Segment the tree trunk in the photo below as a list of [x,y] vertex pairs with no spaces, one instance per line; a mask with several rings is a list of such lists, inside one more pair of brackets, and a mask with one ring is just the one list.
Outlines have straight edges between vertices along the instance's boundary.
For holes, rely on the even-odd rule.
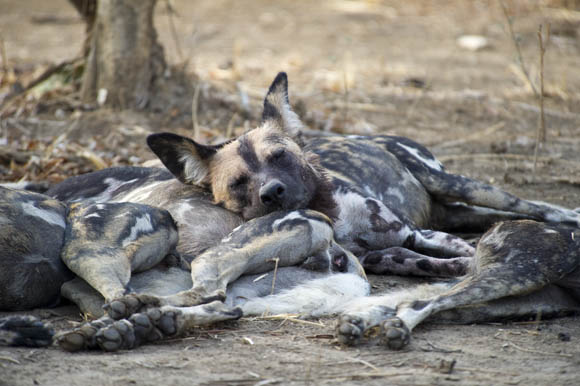
[[81,95],[84,102],[103,104],[118,109],[143,109],[147,107],[154,91],[156,81],[162,77],[166,66],[162,47],[157,40],[157,35],[153,22],[153,13],[156,0],[98,0],[94,22],[90,37],[90,42],[81,89]]

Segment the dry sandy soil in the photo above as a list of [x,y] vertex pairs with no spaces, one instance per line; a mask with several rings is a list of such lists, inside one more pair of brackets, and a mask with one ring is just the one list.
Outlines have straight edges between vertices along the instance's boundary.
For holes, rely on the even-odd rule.
[[[572,207],[580,207],[580,9],[561,7],[575,1],[507,1],[527,72],[537,88],[539,75],[537,25],[551,23],[551,36],[545,58],[545,92],[547,140],[540,152],[535,177],[533,171],[533,153],[539,118],[538,103],[519,63],[502,9],[496,1],[266,1],[201,0],[172,2],[179,15],[171,18],[160,0],[155,20],[169,61],[197,74],[203,82],[229,95],[227,103],[208,103],[202,91],[198,119],[202,139],[223,138],[228,126],[234,134],[257,122],[260,100],[273,76],[281,69],[289,73],[291,99],[313,130],[359,133],[385,133],[408,136],[430,147],[450,170],[489,182],[528,199],[540,199]],[[411,345],[402,352],[391,352],[373,342],[356,348],[341,348],[332,337],[334,319],[310,321],[250,319],[199,329],[189,337],[113,354],[94,352],[68,354],[55,347],[47,349],[0,348],[0,385],[109,385],[204,384],[208,385],[323,384],[438,384],[577,385],[580,378],[580,318],[570,317],[547,321],[461,326],[426,324],[416,329]],[[86,110],[31,93],[20,105],[2,106],[0,140],[6,154],[24,153],[22,161],[11,163],[1,158],[0,181],[27,177],[56,181],[71,174],[114,164],[135,164],[152,157],[143,147],[145,134],[165,129],[191,134],[191,93],[184,87],[181,107],[155,114]],[[66,1],[0,0],[0,36],[4,43],[2,85],[15,81],[7,77],[42,72],[46,65],[77,56],[82,43],[83,26]],[[52,322],[58,330],[70,327],[81,319],[73,306],[33,312]],[[475,52],[461,47],[456,41],[461,35],[484,35],[489,46]],[[376,291],[401,284],[401,279],[371,277]],[[177,31],[177,41],[171,34],[172,21]]]

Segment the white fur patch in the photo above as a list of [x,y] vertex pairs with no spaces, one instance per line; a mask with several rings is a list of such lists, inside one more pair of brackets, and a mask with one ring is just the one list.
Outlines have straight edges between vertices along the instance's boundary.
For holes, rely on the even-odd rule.
[[206,164],[198,158],[190,154],[186,153],[186,154],[181,155],[179,160],[183,163],[184,167],[184,177],[186,181],[194,184],[198,184],[202,182],[209,174],[209,170]]
[[344,304],[355,299],[363,298],[369,294],[370,286],[365,279],[355,274],[345,273],[347,274],[336,274],[321,278],[312,280],[293,288],[274,295],[249,300],[241,306],[245,315],[262,315],[268,313],[272,314],[297,313],[307,317],[316,317],[335,314],[342,311]]
[[128,246],[132,242],[136,240],[140,233],[145,232],[150,232],[154,229],[151,222],[151,218],[149,214],[144,215],[137,218],[135,224],[132,228],[129,236],[123,240],[122,245],[124,247]]
[[149,204],[149,199],[154,192],[156,192],[157,188],[160,184],[166,183],[166,181],[159,181],[138,188],[127,192],[126,194],[116,197],[114,201],[119,202],[128,202]]
[[330,225],[323,221],[318,221],[314,219],[305,217],[301,215],[299,211],[293,211],[284,217],[278,220],[274,221],[273,225],[273,229],[276,230],[280,229],[284,224],[286,222],[291,221],[296,219],[300,219],[304,220],[308,222],[312,228],[312,232],[313,244],[317,244],[317,241],[324,240],[331,240],[333,236],[333,231]]
[[340,189],[334,192],[333,197],[340,209],[339,218],[336,222],[334,228],[338,239],[350,235],[353,229],[364,229],[367,221],[368,213],[365,202],[366,198],[357,193],[346,191]]
[[[122,186],[136,182],[139,179],[134,179],[127,181],[121,181],[111,177],[110,177],[103,180],[107,187],[104,191],[97,195],[92,197],[88,197],[89,200],[96,203],[101,202],[106,202],[110,201],[114,197],[114,193]],[[71,201],[74,202],[78,202],[82,201],[87,200],[87,197],[82,197]]]
[[65,228],[66,225],[63,218],[57,213],[49,210],[37,208],[32,201],[22,202],[21,205],[22,209],[25,214],[42,219],[44,221],[50,224],[59,226]]
[[441,163],[437,160],[433,158],[431,159],[425,158],[419,154],[419,150],[408,146],[401,143],[396,144],[404,149],[414,157],[430,168],[438,171],[442,171],[443,167]]
[[397,197],[398,200],[402,203],[406,202],[405,201],[405,198],[401,192],[401,190],[397,188],[393,187],[389,187],[387,190],[387,194],[391,196]]
[[288,134],[293,137],[297,135],[303,129],[303,125],[300,119],[296,113],[292,111],[289,104],[283,103],[281,114],[285,125],[285,129]]

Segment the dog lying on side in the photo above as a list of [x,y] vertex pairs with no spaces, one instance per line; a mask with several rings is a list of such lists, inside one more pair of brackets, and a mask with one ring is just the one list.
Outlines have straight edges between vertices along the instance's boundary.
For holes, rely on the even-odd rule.
[[491,228],[479,241],[469,274],[459,280],[422,286],[411,290],[364,298],[347,305],[337,322],[336,333],[338,340],[347,345],[356,345],[364,339],[364,332],[370,328],[379,326],[382,343],[392,349],[401,349],[409,343],[412,329],[429,317],[464,324],[539,316],[548,317],[580,312],[580,230],[576,227],[540,223],[528,220],[500,222]]
[[[526,219],[578,225],[580,216],[577,212],[547,204],[522,200],[496,188],[461,176],[449,174],[427,149],[406,138],[389,136],[304,138],[301,134],[302,124],[288,102],[287,76],[280,72],[272,84],[265,99],[261,125],[234,140],[210,147],[171,133],[151,134],[147,143],[167,169],[143,168],[114,168],[70,178],[41,195],[4,189],[0,209],[2,221],[10,226],[2,228],[0,243],[5,253],[0,256],[2,295],[0,308],[13,310],[41,306],[57,301],[56,289],[77,303],[82,310],[98,314],[98,304],[104,302],[108,316],[62,336],[60,343],[71,350],[98,345],[107,350],[134,347],[142,342],[181,332],[193,325],[240,317],[242,313],[272,311],[278,304],[299,311],[340,312],[347,300],[368,294],[368,287],[359,261],[367,272],[450,277],[466,274],[475,249],[460,238],[445,232],[451,230],[484,230],[499,220]],[[260,280],[249,282],[245,275],[259,275],[276,270],[276,280],[291,282],[285,292],[269,295]],[[359,315],[360,322],[346,318],[339,328],[342,341],[356,341],[356,332],[376,322],[369,317]],[[43,251],[45,238],[55,241],[48,254]],[[306,298],[296,295],[314,283],[315,287]],[[414,322],[399,315],[412,328]]]

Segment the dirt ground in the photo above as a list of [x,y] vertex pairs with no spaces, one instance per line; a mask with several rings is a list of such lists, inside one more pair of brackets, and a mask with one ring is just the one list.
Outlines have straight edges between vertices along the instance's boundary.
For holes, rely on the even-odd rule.
[[[367,134],[384,133],[407,136],[429,146],[450,170],[491,183],[525,198],[543,200],[571,207],[580,207],[580,8],[577,1],[506,1],[525,67],[535,88],[539,88],[538,25],[551,23],[551,35],[545,56],[545,115],[548,139],[540,150],[535,174],[533,156],[539,117],[538,101],[522,68],[502,9],[497,1],[424,0],[400,1],[281,1],[186,0],[172,2],[178,15],[169,16],[164,0],[159,2],[155,21],[169,62],[199,76],[201,92],[196,122],[201,140],[213,141],[252,126],[259,117],[259,106],[268,84],[279,70],[289,72],[291,101],[312,130]],[[392,352],[373,342],[356,348],[341,348],[333,337],[334,319],[308,321],[250,318],[200,329],[191,336],[114,354],[95,352],[68,354],[55,347],[47,349],[0,348],[0,385],[154,385],[158,384],[251,385],[281,384],[522,385],[577,385],[580,378],[580,318],[569,317],[548,321],[460,326],[429,323],[416,328],[411,345],[401,352]],[[154,113],[91,111],[74,102],[74,86],[66,96],[37,88],[19,100],[5,100],[7,93],[53,64],[78,56],[83,40],[83,25],[66,1],[0,0],[0,37],[3,43],[0,106],[0,181],[12,181],[24,178],[57,181],[67,176],[117,164],[138,164],[153,157],[145,150],[144,137],[153,131],[170,130],[192,135],[191,91],[197,86],[184,85],[173,108]],[[82,320],[73,306],[33,311],[62,330]],[[487,46],[475,51],[461,46],[457,39],[468,34],[485,37]],[[371,277],[376,292],[406,281],[388,277]],[[222,96],[210,100],[210,89],[220,90]]]

